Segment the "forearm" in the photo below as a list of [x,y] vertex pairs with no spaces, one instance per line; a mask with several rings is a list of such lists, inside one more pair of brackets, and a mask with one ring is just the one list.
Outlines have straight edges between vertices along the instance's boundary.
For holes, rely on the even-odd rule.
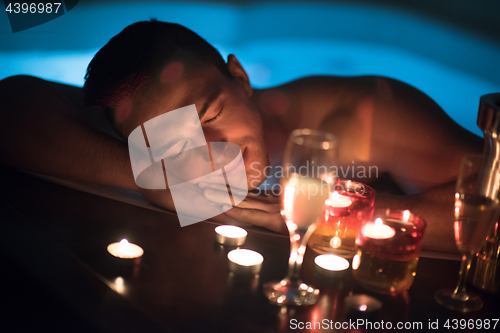
[[0,162],[21,169],[65,179],[85,181],[126,188],[137,189],[133,177],[128,155],[128,149],[125,143],[90,128],[79,118],[74,105],[48,82],[33,78],[9,78],[0,82],[0,98],[2,105],[0,124]]
[[457,252],[453,231],[454,213],[454,204],[455,182],[451,182],[428,190],[418,194],[410,195],[387,195],[381,194],[376,196],[375,209],[388,207],[396,209],[408,209],[423,218],[427,222],[427,227],[424,236],[422,249],[430,251],[453,253]]

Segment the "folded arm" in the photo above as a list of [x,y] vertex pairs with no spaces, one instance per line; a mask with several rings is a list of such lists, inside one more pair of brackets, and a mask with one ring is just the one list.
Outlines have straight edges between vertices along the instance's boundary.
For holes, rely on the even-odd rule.
[[0,162],[16,168],[69,180],[77,180],[115,186],[132,189],[137,189],[133,179],[126,144],[90,126],[88,122],[81,114],[80,88],[59,84],[28,76],[15,76],[0,81],[0,98],[2,105],[0,116]]
[[[0,99],[2,103],[0,114],[0,162],[14,168],[63,179],[107,185],[136,190],[152,203],[175,212],[172,197],[169,190],[150,190],[139,188],[135,183],[130,162],[127,143],[111,135],[110,128],[101,109],[86,108],[82,104],[81,88],[56,83],[29,76],[13,76],[0,81]],[[224,213],[212,219],[227,223],[239,223],[238,216],[230,217]],[[267,227],[267,221],[259,221],[255,224]],[[200,200],[206,200],[200,190]]]

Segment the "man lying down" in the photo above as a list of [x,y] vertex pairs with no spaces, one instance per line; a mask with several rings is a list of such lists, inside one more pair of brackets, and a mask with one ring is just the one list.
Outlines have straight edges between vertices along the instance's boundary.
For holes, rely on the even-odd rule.
[[[175,126],[166,122],[156,122],[155,138],[169,138],[171,144],[166,148],[171,156],[177,156],[189,146],[188,140],[170,140],[177,137],[193,137],[193,133],[202,133],[204,142],[232,143],[239,146],[247,178],[248,196],[236,206],[227,210],[220,208],[213,220],[228,223],[247,223],[280,232],[286,231],[281,215],[278,197],[250,191],[264,181],[271,165],[280,165],[287,138],[295,128],[317,129],[335,134],[340,143],[339,170],[357,167],[355,173],[348,172],[347,177],[369,184],[373,182],[382,185],[381,178],[390,179],[403,192],[396,194],[385,194],[382,190],[377,194],[376,205],[411,210],[423,217],[428,223],[424,245],[425,249],[449,252],[456,251],[452,229],[454,185],[462,155],[481,152],[483,140],[459,126],[430,98],[413,87],[392,79],[371,76],[359,77],[318,76],[302,78],[279,86],[262,89],[253,89],[247,74],[235,56],[230,54],[225,62],[218,51],[199,36],[183,26],[153,20],[133,24],[111,39],[95,56],[88,67],[83,89],[26,76],[14,76],[0,81],[0,98],[2,105],[0,124],[0,160],[13,167],[64,179],[90,182],[136,190],[153,204],[175,211],[171,190],[137,185],[129,158],[128,137],[144,131],[150,136],[147,123],[175,111],[181,119],[191,119],[194,127]],[[207,182],[192,182],[190,190],[193,207],[220,207],[220,188],[213,188]]]

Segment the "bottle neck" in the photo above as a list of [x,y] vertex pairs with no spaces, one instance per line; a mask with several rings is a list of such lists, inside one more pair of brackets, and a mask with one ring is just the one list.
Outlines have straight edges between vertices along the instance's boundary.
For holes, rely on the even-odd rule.
[[485,141],[484,150],[485,159],[484,164],[479,176],[480,178],[480,187],[481,195],[493,199],[498,199],[498,192],[500,185],[500,139],[496,134],[489,133],[485,131],[484,134]]

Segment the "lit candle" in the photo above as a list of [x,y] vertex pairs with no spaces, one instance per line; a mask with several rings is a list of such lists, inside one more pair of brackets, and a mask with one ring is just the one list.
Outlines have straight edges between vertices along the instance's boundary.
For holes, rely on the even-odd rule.
[[387,239],[392,238],[395,234],[395,230],[391,227],[384,224],[381,218],[377,218],[374,223],[369,222],[363,226],[362,231],[363,236],[374,239]]
[[341,195],[336,191],[334,191],[331,195],[329,199],[329,205],[333,207],[344,208],[349,206],[352,204],[352,200],[348,197],[343,195]]
[[408,210],[404,210],[403,213],[403,221],[407,223],[408,223],[409,219],[411,215],[411,212]]
[[349,266],[349,262],[344,258],[332,254],[328,254],[326,255],[320,255],[315,258],[314,261],[318,266],[325,270],[330,271],[341,271],[346,270]]
[[107,248],[108,252],[114,256],[119,258],[126,259],[131,259],[138,258],[142,256],[144,252],[142,248],[136,244],[130,243],[125,239],[120,240],[122,241],[109,244]]
[[230,269],[233,271],[242,271],[249,272],[253,274],[257,274],[260,270],[264,259],[262,255],[258,252],[246,249],[236,249],[229,252],[227,256],[230,262]]
[[215,228],[216,236],[216,241],[221,244],[231,246],[238,246],[242,245],[245,241],[248,233],[245,229],[235,226],[229,225],[223,225]]
[[334,191],[334,192],[330,194],[329,199],[326,200],[325,203],[329,208],[331,214],[337,216],[344,216],[349,214],[348,209],[348,208],[352,203],[352,199],[346,196],[342,195],[341,195],[336,191]]

